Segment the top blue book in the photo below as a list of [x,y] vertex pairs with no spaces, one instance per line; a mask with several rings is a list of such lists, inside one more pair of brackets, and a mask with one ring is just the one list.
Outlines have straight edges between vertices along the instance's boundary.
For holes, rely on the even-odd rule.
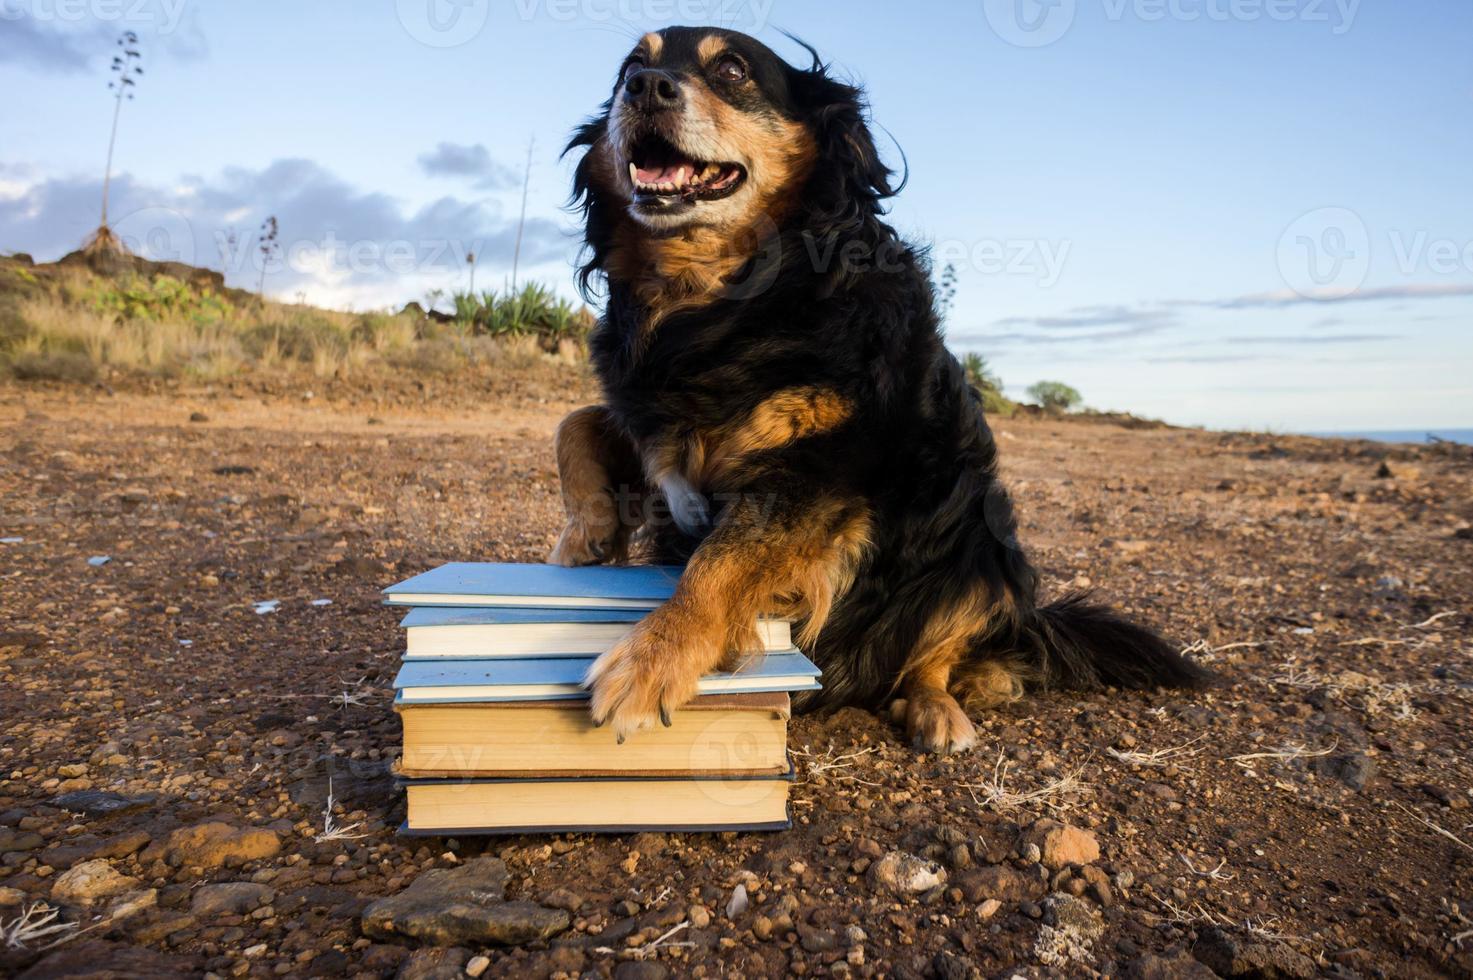
[[455,562],[428,571],[383,590],[387,603],[393,605],[426,606],[509,606],[578,609],[655,609],[672,595],[683,569],[677,566],[590,566],[571,568],[541,564]]

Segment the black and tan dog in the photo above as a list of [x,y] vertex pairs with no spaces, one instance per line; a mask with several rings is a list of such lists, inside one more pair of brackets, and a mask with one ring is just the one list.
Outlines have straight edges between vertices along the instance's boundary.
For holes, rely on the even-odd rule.
[[934,751],[966,750],[976,739],[966,712],[1020,696],[1026,685],[1090,687],[1196,683],[1203,675],[1155,634],[1077,596],[1040,606],[1037,577],[1016,540],[1011,503],[996,477],[996,448],[976,395],[941,341],[925,261],[880,219],[893,177],[877,156],[860,91],[832,77],[821,63],[794,69],[750,36],[714,29],[673,28],[645,36],[625,61],[603,112],[580,128],[568,149],[587,148],[576,170],[575,196],[585,210],[588,257],[581,280],[606,279],[609,300],[591,341],[605,404],[576,411],[560,425],[556,446],[568,522],[551,559],[566,565],[625,560],[634,539],[656,560],[688,563],[674,596],[590,669],[593,717],[623,736],[661,720],[694,695],[698,678],[748,643],[756,616],[769,612],[797,619],[801,645],[823,669],[823,691],[805,707],[879,703],[903,696],[907,726],[917,746]]

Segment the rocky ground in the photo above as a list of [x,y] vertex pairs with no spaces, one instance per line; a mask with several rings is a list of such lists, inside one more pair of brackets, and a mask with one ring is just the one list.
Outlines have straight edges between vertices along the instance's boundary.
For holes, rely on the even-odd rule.
[[1054,586],[1092,583],[1132,613],[1161,626],[1223,677],[1213,692],[1037,696],[982,720],[982,748],[962,758],[917,756],[883,716],[856,711],[795,720],[794,829],[786,834],[408,839],[394,835],[403,808],[386,773],[399,734],[388,696],[401,639],[377,589],[447,559],[541,560],[560,526],[550,431],[587,386],[574,380],[554,398],[523,390],[492,404],[448,403],[433,392],[165,391],[152,394],[0,386],[0,974],[29,976],[768,976],[1421,976],[1473,974],[1473,766],[1467,756],[1473,683],[1473,454],[1461,449],[1400,449],[1292,438],[1027,420],[996,423],[1029,545]]

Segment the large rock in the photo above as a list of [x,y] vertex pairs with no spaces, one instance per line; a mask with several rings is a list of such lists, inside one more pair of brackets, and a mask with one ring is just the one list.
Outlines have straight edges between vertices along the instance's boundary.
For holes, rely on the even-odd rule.
[[1056,893],[1045,901],[1046,921],[1035,939],[1033,953],[1044,964],[1058,968],[1067,968],[1072,972],[1080,966],[1092,962],[1094,958],[1093,947],[1105,930],[1102,916],[1089,902],[1066,894]]
[[263,884],[248,882],[231,882],[201,886],[192,895],[190,912],[198,917],[225,913],[245,915],[275,899],[275,889]]
[[51,805],[91,817],[105,816],[141,810],[149,806],[153,800],[149,798],[131,798],[110,792],[94,790],[82,790],[61,795],[51,799]]
[[961,889],[968,902],[977,902],[992,899],[1006,903],[1038,900],[1045,892],[1045,882],[1038,877],[1027,874],[1007,865],[995,865],[964,870],[954,875],[953,884]]
[[404,961],[396,975],[396,980],[460,980],[464,975],[464,967],[470,956],[470,952],[462,948],[432,948],[415,950]]
[[1315,759],[1310,765],[1320,774],[1340,781],[1351,789],[1358,792],[1363,791],[1376,775],[1377,765],[1376,761],[1364,752],[1354,752]]
[[570,918],[566,911],[546,908],[533,903],[503,901],[508,874],[502,861],[484,856],[455,869],[434,869],[424,872],[400,894],[373,903],[362,913],[363,934],[373,938],[411,937],[429,945],[444,946],[486,944],[517,945],[549,938],[569,928]]
[[1053,872],[1071,865],[1088,865],[1099,859],[1100,851],[1097,839],[1092,832],[1053,820],[1043,819],[1035,822],[1022,834],[1021,844],[1036,844],[1040,850],[1042,863]]
[[944,884],[947,872],[939,864],[902,851],[892,851],[882,856],[869,867],[869,875],[871,883],[899,895],[909,895],[923,893]]
[[1123,980],[1217,980],[1217,974],[1198,961],[1186,955],[1169,958],[1148,954],[1127,964],[1122,973]]
[[1277,980],[1281,978],[1306,978],[1316,976],[1318,971],[1313,960],[1281,942],[1261,942],[1236,936],[1219,928],[1213,927],[1202,931],[1192,949],[1193,956],[1220,976],[1228,978],[1249,977],[1259,980]]
[[346,760],[339,756],[325,755],[317,758],[286,786],[292,802],[305,807],[322,808],[330,792],[336,803],[342,804],[349,810],[359,809],[372,810],[388,808],[396,798],[395,784],[388,761]]
[[237,867],[250,861],[273,857],[281,851],[280,840],[273,831],[257,828],[236,828],[222,822],[207,822],[173,831],[165,844],[165,861],[175,867],[184,866],[210,868],[223,866]]
[[57,878],[52,887],[52,899],[72,905],[86,905],[131,891],[139,887],[142,883],[137,879],[123,875],[114,869],[107,861],[99,859],[84,862],[75,866]]
[[122,833],[103,840],[90,835],[68,839],[64,842],[47,848],[41,855],[41,860],[55,869],[65,869],[87,860],[127,857],[141,850],[149,844],[150,836],[146,831],[136,830]]
[[124,978],[148,978],[154,980],[176,977],[198,977],[201,971],[199,962],[193,957],[163,954],[152,950],[115,942],[86,939],[67,945],[45,957],[19,976],[18,980],[120,980]]

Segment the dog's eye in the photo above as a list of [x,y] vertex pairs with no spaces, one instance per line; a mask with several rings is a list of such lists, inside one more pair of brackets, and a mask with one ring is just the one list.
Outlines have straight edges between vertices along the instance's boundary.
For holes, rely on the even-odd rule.
[[721,80],[729,82],[741,82],[747,78],[747,70],[746,65],[734,56],[725,56],[718,61],[715,67],[715,73]]
[[636,57],[629,60],[624,66],[621,72],[621,81],[627,81],[631,75],[645,67],[643,61]]

